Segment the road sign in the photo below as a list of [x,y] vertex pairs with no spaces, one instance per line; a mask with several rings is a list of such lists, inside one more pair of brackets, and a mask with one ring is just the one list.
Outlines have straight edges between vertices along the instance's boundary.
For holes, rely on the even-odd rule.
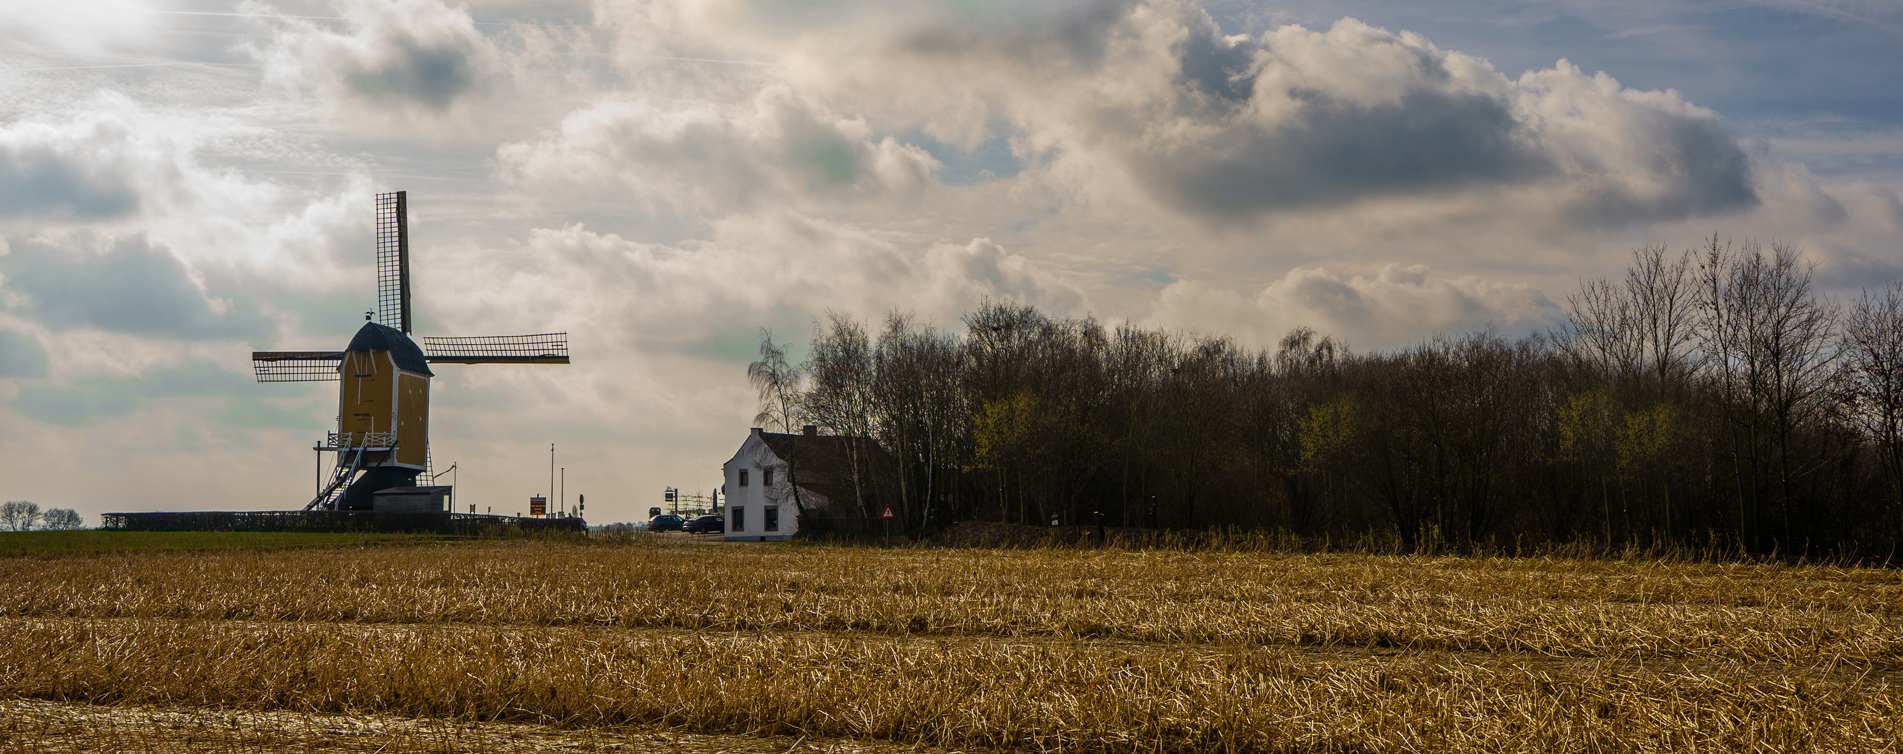
[[532,496],[530,499],[530,516],[542,516],[546,515],[547,505],[547,499],[543,496]]
[[881,520],[894,520],[896,517],[891,507],[889,505],[885,506],[881,515]]

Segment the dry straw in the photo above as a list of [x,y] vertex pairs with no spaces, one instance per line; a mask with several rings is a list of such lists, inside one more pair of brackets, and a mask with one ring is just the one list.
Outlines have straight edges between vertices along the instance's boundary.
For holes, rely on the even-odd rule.
[[1838,568],[1321,555],[680,546],[596,547],[550,541],[360,549],[129,555],[0,562],[0,696],[78,702],[516,722],[582,729],[633,725],[710,732],[861,738],[949,747],[1075,751],[1890,751],[1903,739],[1903,577],[1889,571]]

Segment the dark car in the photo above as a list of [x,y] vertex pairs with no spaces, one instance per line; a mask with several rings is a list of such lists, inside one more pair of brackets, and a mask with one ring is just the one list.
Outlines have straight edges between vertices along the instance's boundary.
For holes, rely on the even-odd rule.
[[702,515],[685,522],[684,531],[691,533],[724,533],[724,517],[719,515]]
[[655,532],[676,531],[682,531],[685,523],[681,516],[672,514],[664,514],[652,518],[648,525],[648,529]]

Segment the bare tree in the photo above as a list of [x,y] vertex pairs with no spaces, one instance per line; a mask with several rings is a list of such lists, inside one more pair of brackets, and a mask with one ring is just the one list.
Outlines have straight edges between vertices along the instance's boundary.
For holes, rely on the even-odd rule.
[[882,439],[895,458],[900,517],[909,532],[931,524],[939,513],[936,507],[956,488],[949,483],[966,465],[972,419],[959,379],[966,371],[965,357],[954,338],[932,328],[915,326],[910,319],[897,313],[890,315],[873,351],[875,374],[873,396]]
[[[1836,308],[1816,298],[1811,290],[1813,271],[1796,247],[1774,242],[1768,251],[1756,242],[1746,243],[1738,253],[1718,245],[1715,236],[1700,262],[1701,339],[1728,407],[1733,429],[1734,466],[1740,479],[1740,532],[1765,544],[1758,476],[1768,469],[1774,474],[1781,534],[1789,540],[1792,507],[1797,497],[1796,482],[1819,468],[1819,459],[1795,457],[1807,451],[1796,443],[1798,433],[1818,422],[1831,406],[1828,391],[1834,381],[1839,342],[1835,336]],[[1746,476],[1754,482],[1748,489],[1741,482]],[[1746,516],[1746,492],[1751,503]]]
[[1903,533],[1903,282],[1898,282],[1879,294],[1866,291],[1852,307],[1844,325],[1843,348],[1847,357],[1846,394],[1852,416],[1876,443],[1878,455],[1892,486],[1891,512],[1897,519],[1899,533]]
[[1684,374],[1694,337],[1693,322],[1698,303],[1690,274],[1692,257],[1689,251],[1671,259],[1664,244],[1636,248],[1622,285],[1603,279],[1587,280],[1567,298],[1568,326],[1560,339],[1575,355],[1624,380],[1644,376],[1662,389]]
[[871,342],[865,330],[858,323],[831,313],[823,331],[816,325],[812,351],[806,369],[812,385],[802,399],[806,414],[814,422],[846,438],[847,457],[857,508],[862,521],[872,517],[865,487],[870,474],[867,465],[872,456],[866,445],[874,434],[872,385],[874,368]]
[[1690,275],[1692,254],[1684,251],[1675,258],[1668,258],[1664,243],[1635,250],[1626,278],[1626,294],[1630,316],[1643,351],[1642,356],[1647,369],[1659,388],[1664,389],[1685,373],[1694,337],[1693,322],[1696,311],[1696,293]]
[[1622,379],[1630,378],[1640,372],[1645,345],[1639,336],[1639,317],[1632,299],[1621,289],[1604,279],[1583,281],[1579,290],[1567,296],[1568,328],[1564,341],[1571,345],[1575,356]]
[[1760,465],[1756,456],[1756,423],[1752,414],[1736,408],[1746,403],[1740,375],[1744,350],[1736,311],[1740,296],[1730,286],[1736,255],[1729,242],[1721,243],[1715,232],[1698,253],[1698,289],[1696,299],[1699,313],[1694,328],[1720,411],[1724,414],[1724,436],[1732,480],[1737,533],[1742,542],[1752,542],[1751,527],[1757,496],[1755,483],[1747,487],[1745,479],[1748,474],[1754,478]]
[[83,528],[84,524],[83,516],[75,510],[66,508],[52,508],[44,512],[41,527],[48,530],[71,530]]
[[1768,258],[1755,250],[1745,267],[1755,273],[1761,306],[1750,319],[1754,336],[1752,342],[1768,372],[1764,377],[1778,459],[1779,508],[1786,539],[1791,538],[1792,507],[1798,503],[1797,478],[1816,472],[1823,459],[1798,447],[1797,434],[1802,430],[1820,423],[1830,406],[1828,391],[1836,377],[1839,341],[1836,336],[1837,310],[1833,305],[1817,298],[1812,291],[1813,265],[1803,260],[1800,250],[1793,246],[1774,242]]
[[[801,387],[803,373],[787,361],[785,349],[774,341],[771,333],[763,330],[759,351],[759,360],[750,363],[747,371],[748,379],[757,391],[759,409],[754,420],[756,424],[769,429],[776,426],[785,433],[799,433],[802,425]],[[795,507],[801,520],[807,517],[798,481],[796,458],[784,458],[787,467],[786,484],[790,487]]]
[[26,531],[35,527],[41,519],[42,513],[37,503],[24,500],[15,500],[0,503],[0,526],[9,531]]

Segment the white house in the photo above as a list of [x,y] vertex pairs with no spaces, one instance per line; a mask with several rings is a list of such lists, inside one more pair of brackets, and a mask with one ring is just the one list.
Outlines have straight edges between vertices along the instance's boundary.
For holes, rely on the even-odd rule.
[[[853,458],[862,458],[860,476],[867,476],[864,466],[874,454],[883,457],[883,451],[863,442],[856,457],[847,437],[818,434],[816,426],[807,425],[800,434],[773,433],[754,428],[735,454],[723,465],[726,539],[758,541],[786,539],[799,532],[801,505],[812,515],[836,512],[850,514],[864,491],[853,486]],[[797,505],[795,499],[794,476],[798,482]],[[844,510],[830,511],[836,506]]]

